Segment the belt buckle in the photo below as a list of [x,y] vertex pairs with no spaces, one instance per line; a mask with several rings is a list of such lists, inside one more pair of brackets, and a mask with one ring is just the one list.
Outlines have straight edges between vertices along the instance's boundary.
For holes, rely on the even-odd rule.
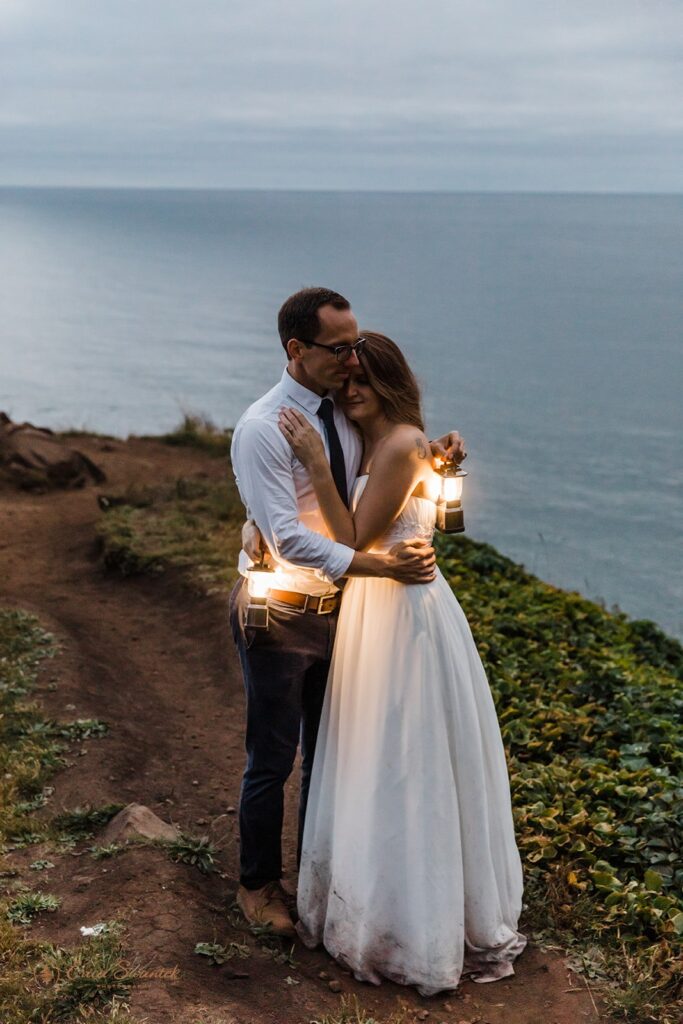
[[[325,614],[330,614],[334,609],[334,603],[336,599],[336,593],[331,595],[327,595],[320,598],[317,613],[318,615]],[[323,607],[325,602],[332,602],[327,608]]]

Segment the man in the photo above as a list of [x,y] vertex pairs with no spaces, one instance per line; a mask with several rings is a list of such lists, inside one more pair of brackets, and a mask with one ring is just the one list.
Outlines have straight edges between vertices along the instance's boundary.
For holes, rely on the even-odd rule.
[[[348,301],[332,290],[309,287],[289,297],[279,311],[278,330],[288,361],[280,382],[246,411],[235,428],[231,456],[241,498],[268,547],[276,570],[268,597],[269,621],[268,630],[245,626],[244,615],[249,593],[242,577],[230,595],[231,625],[240,658],[247,696],[246,765],[240,801],[240,885],[236,900],[249,924],[268,925],[276,934],[291,935],[294,929],[280,886],[284,784],[291,773],[300,739],[302,763],[299,817],[299,853],[316,740],[332,649],[341,594],[338,582],[345,576],[382,576],[407,584],[422,584],[434,579],[435,559],[433,548],[421,541],[402,542],[383,554],[360,553],[329,538],[311,482],[278,428],[278,411],[284,404],[299,409],[322,435],[339,492],[346,503],[359,469],[362,451],[359,437],[333,399],[358,362],[363,343]],[[462,455],[462,441],[456,433],[434,443],[439,453]],[[250,559],[241,551],[240,572],[244,574]]]

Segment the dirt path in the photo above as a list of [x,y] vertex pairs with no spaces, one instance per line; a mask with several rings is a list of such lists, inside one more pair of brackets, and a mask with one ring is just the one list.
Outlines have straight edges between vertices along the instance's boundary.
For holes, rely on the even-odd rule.
[[[94,488],[81,491],[35,496],[0,490],[0,602],[34,611],[61,642],[62,654],[42,669],[40,698],[48,716],[64,719],[93,716],[109,723],[108,736],[79,744],[71,751],[70,765],[54,777],[55,794],[37,816],[45,817],[86,804],[141,802],[193,835],[209,834],[220,851],[220,875],[205,877],[192,868],[171,863],[161,850],[141,847],[100,862],[86,853],[92,840],[78,845],[74,854],[50,855],[56,866],[39,878],[45,889],[63,898],[59,912],[41,916],[31,928],[35,936],[71,945],[79,942],[79,926],[117,917],[126,921],[129,948],[147,962],[150,975],[173,972],[175,977],[147,977],[136,986],[130,1007],[150,1024],[303,1024],[339,1009],[339,996],[328,989],[328,979],[339,980],[344,993],[357,995],[366,1011],[382,1020],[403,1003],[433,1022],[478,1022],[482,1024],[590,1024],[600,1019],[583,982],[568,972],[562,960],[531,947],[522,955],[514,978],[491,985],[463,984],[456,995],[426,1000],[389,982],[378,988],[356,983],[323,953],[296,948],[297,968],[281,965],[255,951],[249,960],[239,962],[250,977],[238,980],[193,953],[197,941],[229,942],[243,937],[225,919],[237,885],[237,806],[242,762],[242,683],[227,623],[226,600],[198,598],[176,578],[125,580],[104,572],[97,557],[94,528],[99,515]],[[222,463],[195,451],[142,441],[104,443],[92,438],[81,447],[107,470],[107,489],[204,473],[218,477],[224,470]],[[293,885],[295,781],[289,791],[286,861]],[[43,854],[34,846],[9,855],[20,869]]]

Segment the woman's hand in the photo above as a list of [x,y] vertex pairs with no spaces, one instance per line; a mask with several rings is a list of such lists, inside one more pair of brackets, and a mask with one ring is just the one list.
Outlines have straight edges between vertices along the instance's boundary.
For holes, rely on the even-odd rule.
[[317,465],[327,464],[324,446],[321,436],[303,415],[293,408],[284,407],[280,409],[278,426],[297,457],[310,472]]

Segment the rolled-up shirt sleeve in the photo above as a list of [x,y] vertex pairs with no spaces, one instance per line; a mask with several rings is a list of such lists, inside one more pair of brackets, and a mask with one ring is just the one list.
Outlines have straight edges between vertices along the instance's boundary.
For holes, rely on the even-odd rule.
[[348,569],[355,554],[353,549],[307,528],[300,522],[291,464],[291,450],[276,425],[255,419],[240,424],[234,435],[231,453],[233,467],[242,500],[259,529],[272,553],[280,560],[295,566],[317,569],[331,582],[343,576]]

